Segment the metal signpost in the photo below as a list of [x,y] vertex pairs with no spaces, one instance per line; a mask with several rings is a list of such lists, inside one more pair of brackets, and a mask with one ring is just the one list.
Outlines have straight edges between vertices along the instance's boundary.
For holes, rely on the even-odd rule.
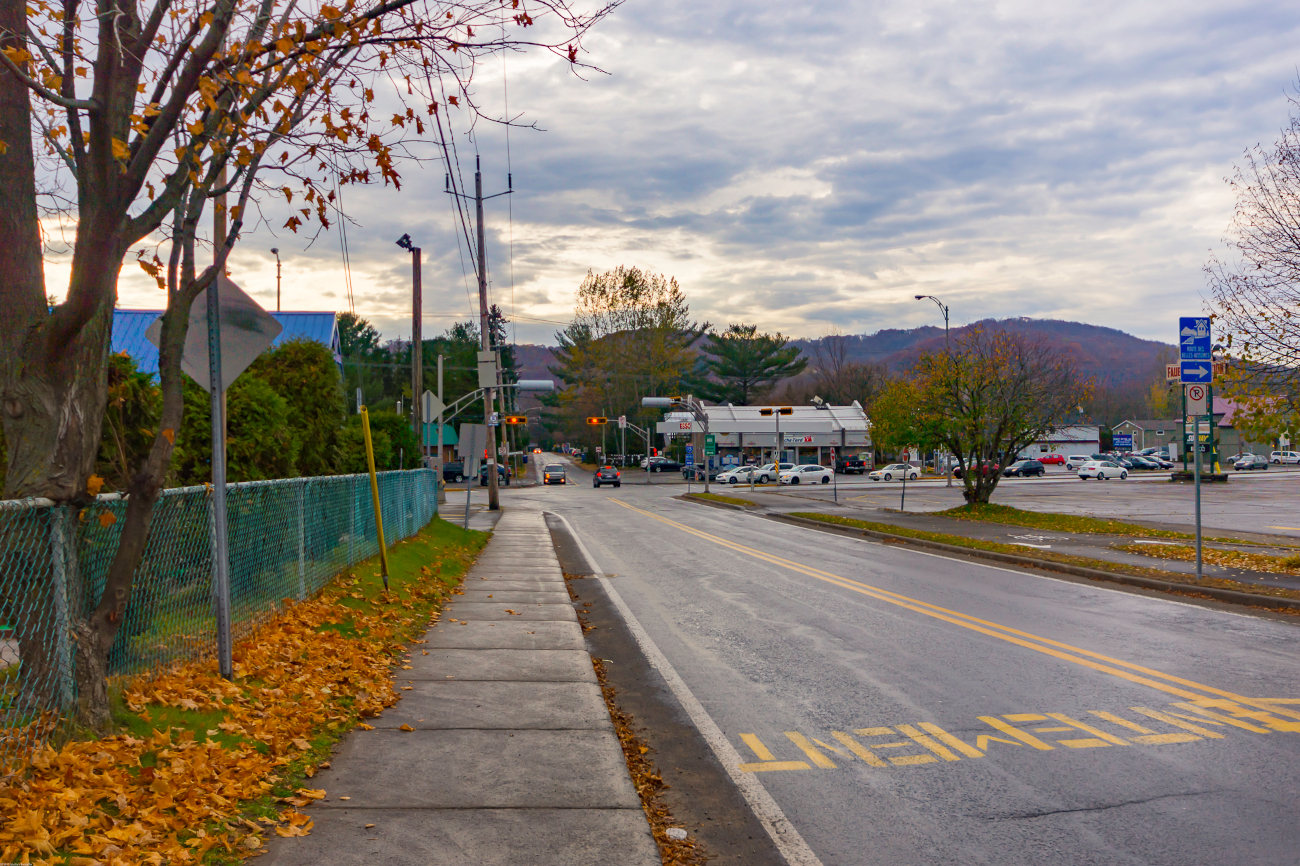
[[[232,678],[233,670],[230,610],[229,560],[226,497],[225,392],[233,382],[281,333],[283,327],[238,286],[222,274],[192,305],[181,365],[184,371],[211,395],[212,482],[211,543],[213,593],[216,618],[219,670],[224,679]],[[146,329],[146,337],[157,347],[161,341],[161,316]]]
[[1209,317],[1181,317],[1179,321],[1180,375],[1187,412],[1184,417],[1184,427],[1188,417],[1193,418],[1192,442],[1194,451],[1193,464],[1195,496],[1195,527],[1196,575],[1198,579],[1203,577],[1201,496],[1202,455],[1204,447],[1201,442],[1200,431],[1202,417],[1206,414],[1209,386],[1213,379],[1211,332]]
[[[487,425],[461,423],[459,430],[458,456],[462,459],[464,472],[466,479],[466,503],[463,527],[468,530],[472,490],[478,467],[478,461],[487,444]],[[489,473],[495,468],[489,464]]]

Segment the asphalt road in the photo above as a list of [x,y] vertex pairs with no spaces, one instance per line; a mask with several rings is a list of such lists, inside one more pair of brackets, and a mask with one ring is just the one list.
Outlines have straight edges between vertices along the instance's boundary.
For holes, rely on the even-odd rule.
[[573,485],[512,490],[504,499],[564,516],[646,633],[822,864],[1295,864],[1300,850],[1300,828],[1293,815],[1300,784],[1300,672],[1295,664],[1300,632],[1293,623],[1088,586],[781,525],[755,516],[679,502],[676,485],[592,490],[588,474],[572,469]]

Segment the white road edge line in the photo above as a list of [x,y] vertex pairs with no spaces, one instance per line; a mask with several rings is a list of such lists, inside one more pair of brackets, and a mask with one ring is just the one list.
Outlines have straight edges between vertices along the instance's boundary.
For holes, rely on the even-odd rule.
[[[759,820],[788,864],[792,866],[824,866],[755,775],[740,772],[741,757],[637,620],[608,578],[600,577],[600,583],[626,623],[649,662],[662,676]],[[563,522],[577,545],[593,574],[601,574],[593,558],[571,525],[563,515],[546,511]]]

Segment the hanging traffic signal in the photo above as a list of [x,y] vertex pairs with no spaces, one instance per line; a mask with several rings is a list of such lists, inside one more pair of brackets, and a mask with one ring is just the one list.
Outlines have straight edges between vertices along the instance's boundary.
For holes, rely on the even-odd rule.
[[599,416],[594,417],[589,417],[585,420],[587,424],[593,426],[598,426],[607,424],[609,419],[607,417]]
[[504,423],[508,425],[525,425],[528,423],[528,419],[526,415],[509,415],[504,417]]

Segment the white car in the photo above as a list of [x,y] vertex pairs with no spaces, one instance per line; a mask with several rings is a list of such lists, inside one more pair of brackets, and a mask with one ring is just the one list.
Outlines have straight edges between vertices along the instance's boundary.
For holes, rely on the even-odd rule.
[[818,465],[800,465],[787,470],[783,468],[780,474],[780,484],[813,484],[817,483],[826,484],[831,483],[834,473],[828,468]]
[[1300,452],[1285,450],[1271,452],[1269,459],[1270,462],[1276,464],[1300,464]]
[[1087,480],[1093,478],[1104,480],[1115,478],[1126,480],[1128,476],[1128,470],[1113,461],[1103,461],[1091,460],[1079,467],[1078,474],[1081,480]]
[[915,480],[919,478],[920,473],[917,468],[909,464],[896,463],[887,465],[868,474],[868,480],[875,481],[891,481],[896,478],[900,479]]
[[[754,481],[761,483],[767,483],[771,481],[777,480],[777,469],[775,464],[764,464],[755,469]],[[795,464],[782,462],[778,470],[783,473],[788,470],[795,468]]]
[[732,468],[718,474],[715,480],[720,483],[736,484],[741,483],[748,483],[751,477],[755,472],[757,467],[749,465]]
[[1073,471],[1077,470],[1085,464],[1093,461],[1093,458],[1087,455],[1071,455],[1066,458],[1066,467],[1067,471]]

